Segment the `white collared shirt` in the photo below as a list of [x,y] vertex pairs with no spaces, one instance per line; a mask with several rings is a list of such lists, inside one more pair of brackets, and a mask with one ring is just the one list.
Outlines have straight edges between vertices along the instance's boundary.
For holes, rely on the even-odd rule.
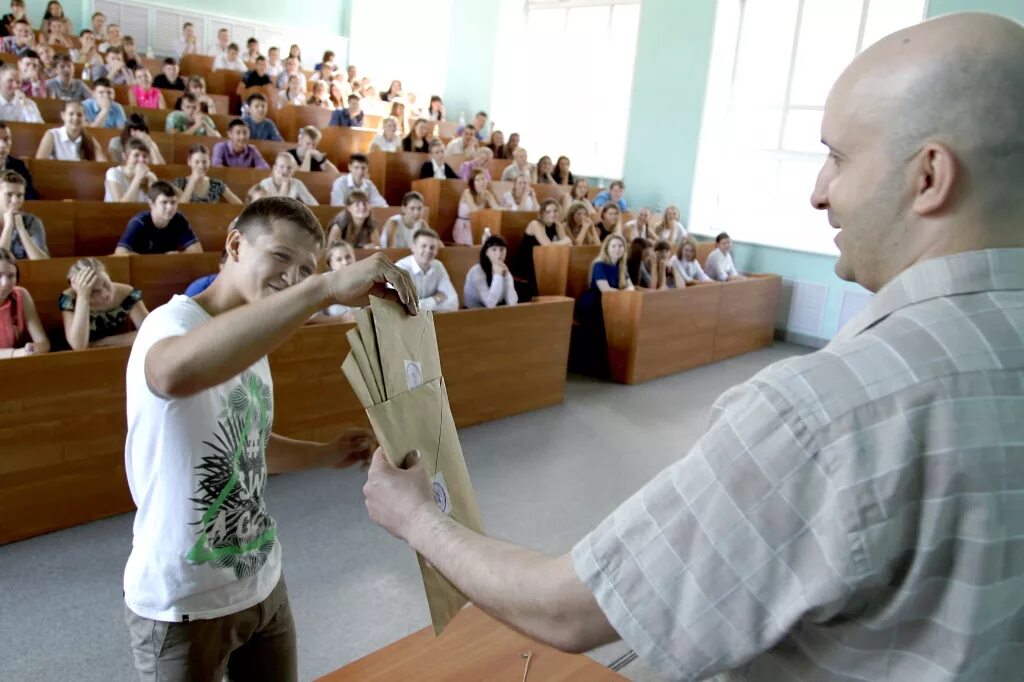
[[[410,273],[416,287],[420,309],[430,311],[453,311],[459,309],[459,299],[448,274],[443,264],[436,260],[432,261],[428,270],[424,271],[412,255],[408,255],[394,264]],[[446,298],[444,302],[438,303],[434,296],[439,292],[443,293]]]
[[361,184],[357,188],[352,179],[350,173],[339,176],[333,183],[331,191],[331,205],[336,206],[348,205],[348,198],[351,193],[357,189],[366,193],[369,198],[370,207],[387,207],[387,203],[374,184],[369,178],[364,178]]
[[443,160],[440,164],[432,158],[431,161],[433,169],[433,176],[435,179],[439,179],[443,180],[447,178],[445,168],[446,164]]
[[43,119],[35,102],[28,98],[18,91],[10,101],[0,95],[0,120],[16,122],[37,123],[43,123]]
[[82,132],[77,140],[71,140],[65,127],[61,126],[62,127],[48,130],[53,140],[53,149],[50,159],[66,161],[76,161],[81,160],[81,150],[82,136],[86,133]]
[[735,267],[731,254],[727,254],[723,252],[718,248],[714,248],[707,258],[705,265],[705,271],[710,278],[719,281],[726,281],[732,276],[738,276],[739,274]]

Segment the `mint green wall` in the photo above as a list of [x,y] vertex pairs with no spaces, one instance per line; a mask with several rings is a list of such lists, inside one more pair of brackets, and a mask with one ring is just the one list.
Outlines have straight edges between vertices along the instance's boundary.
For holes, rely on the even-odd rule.
[[447,77],[444,96],[448,120],[456,120],[460,112],[465,112],[467,120],[471,120],[476,111],[490,109],[494,63],[494,46],[497,33],[501,0],[453,0],[451,34],[448,58]]
[[930,0],[928,7],[928,16],[933,17],[954,12],[971,11],[978,11],[994,13],[1009,17],[1020,22],[1024,22],[1024,3],[1020,0]]

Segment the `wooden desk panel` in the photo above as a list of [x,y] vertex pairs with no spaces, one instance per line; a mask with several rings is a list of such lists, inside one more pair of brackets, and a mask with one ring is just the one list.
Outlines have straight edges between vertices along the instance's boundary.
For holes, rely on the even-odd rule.
[[517,211],[486,209],[472,212],[470,218],[475,243],[482,243],[482,236],[484,227],[490,227],[493,234],[499,234],[507,241],[509,258],[514,257],[521,245],[526,229],[530,222],[538,218],[538,213],[534,211]]
[[437,259],[445,266],[459,299],[460,307],[465,306],[464,295],[465,283],[468,272],[473,266],[479,263],[480,249],[476,247],[462,246],[449,246],[440,250],[437,255]]
[[323,107],[287,105],[277,110],[276,123],[283,137],[289,140],[296,139],[299,128],[311,125],[319,129],[327,128],[333,111]]
[[[8,122],[7,126],[11,131],[12,140],[11,155],[28,159],[34,158],[43,136],[48,130],[53,129],[55,125],[47,123],[39,124]],[[165,159],[171,159],[173,151],[173,135],[162,132],[163,128],[158,131],[151,131],[151,136]],[[120,137],[121,129],[96,128],[87,130],[88,134],[95,138],[105,155],[110,141],[113,137]]]
[[188,76],[195,75],[201,75],[205,78],[207,74],[213,71],[213,65],[215,58],[212,56],[196,54],[189,54],[183,56],[180,61],[180,70],[182,78],[187,80]]
[[566,296],[569,269],[569,263],[573,247],[562,245],[550,245],[534,248],[533,255],[539,296]]
[[565,295],[575,299],[580,297],[590,286],[590,272],[592,264],[599,254],[600,247],[595,245],[588,246],[572,246],[570,255],[566,289]]
[[714,360],[716,361],[747,353],[771,345],[773,340],[775,317],[781,290],[781,278],[777,275],[753,275],[748,279],[716,284],[721,291],[718,320],[714,338]]
[[131,284],[142,291],[147,307],[151,310],[167,302],[176,294],[183,294],[189,285],[198,278],[217,273],[219,269],[220,250],[197,254],[167,254],[139,256],[131,256]]
[[[319,148],[337,167],[341,172],[347,172],[350,155],[357,153],[368,154],[371,141],[376,134],[375,130],[363,128],[353,128],[336,126],[322,127],[322,137]],[[295,134],[285,139],[297,139],[297,128]],[[378,189],[383,193],[384,188],[378,184]],[[369,167],[373,168],[372,160]]]
[[701,241],[697,243],[697,247],[696,260],[700,263],[702,267],[706,266],[707,259],[710,254],[715,248],[715,241]]
[[[369,154],[369,173],[370,177],[389,205],[399,205],[405,193],[416,188],[416,183],[420,182],[419,177],[420,167],[431,158],[428,154],[405,152],[390,153],[378,151],[374,151]],[[427,199],[426,203],[432,207],[428,223],[444,237],[446,233],[436,225],[437,219],[435,208],[438,202]],[[450,235],[451,223],[445,229]],[[454,214],[450,221],[454,222]],[[456,205],[458,200],[456,195]]]
[[27,201],[22,206],[22,211],[36,216],[43,222],[46,234],[46,240],[49,252],[51,258],[76,256],[75,213],[75,206],[73,202],[57,202]]
[[441,237],[442,241],[452,243],[452,230],[457,214],[459,198],[466,187],[466,182],[459,180],[448,180],[426,179],[413,181],[411,189],[423,195],[426,204],[429,208],[428,215],[428,223]]
[[459,612],[439,638],[435,636],[431,627],[425,628],[321,678],[317,682],[392,682],[396,680],[415,680],[419,682],[516,682],[522,678],[526,665],[521,653],[532,650],[528,679],[540,682],[620,682],[626,679],[582,655],[567,654],[532,640],[495,621],[473,605]]

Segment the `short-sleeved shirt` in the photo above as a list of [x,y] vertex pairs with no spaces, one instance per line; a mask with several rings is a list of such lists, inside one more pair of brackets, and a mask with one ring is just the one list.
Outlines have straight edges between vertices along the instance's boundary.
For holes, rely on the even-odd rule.
[[[314,157],[310,159],[310,172],[314,172],[323,171],[323,161],[319,161]],[[287,150],[301,167],[304,159],[300,156],[297,148]]]
[[246,144],[240,152],[234,152],[231,141],[223,141],[214,146],[212,157],[212,166],[270,169],[269,165],[256,148],[252,145]]
[[246,87],[260,87],[266,85],[270,85],[272,80],[269,74],[260,75],[255,71],[248,71],[243,76],[242,81]]
[[71,79],[69,85],[65,86],[59,78],[52,78],[46,82],[47,93],[49,97],[59,99],[66,101],[83,102],[92,96],[90,91],[83,81],[76,79]]
[[168,79],[162,72],[153,79],[153,87],[160,89],[167,89],[183,91],[186,89],[186,83],[180,76],[173,82]]
[[[195,194],[188,200],[192,203],[219,203],[224,192],[227,187],[225,183],[219,179],[208,176],[208,192],[204,195]],[[188,182],[188,177],[179,177],[174,179],[174,183],[179,189],[184,190]]]
[[[142,291],[133,288],[120,304],[109,310],[90,310],[89,342],[93,343],[107,337],[126,332],[126,327],[131,309],[142,300]],[[76,298],[75,292],[61,294],[57,304],[62,312],[75,312]]]
[[600,280],[605,280],[611,288],[619,289],[619,265],[599,261],[593,264],[590,284],[591,288],[597,289],[597,282]]
[[[183,132],[192,126],[193,124],[185,113],[181,111],[173,111],[167,114],[165,121],[165,131],[170,133]],[[194,134],[206,137],[216,132],[215,124],[206,115],[202,115],[203,122]]]
[[[26,231],[35,245],[48,254],[48,249],[45,230],[43,222],[35,215],[27,213],[22,213],[21,216]],[[10,249],[13,255],[18,259],[24,259],[28,258],[28,254],[21,239],[17,230],[12,233],[12,240]]]
[[259,122],[254,121],[251,117],[247,116],[242,119],[248,125],[250,132],[250,138],[255,140],[284,141],[273,121],[269,119],[265,119]]
[[123,247],[137,254],[161,254],[185,249],[198,241],[184,215],[176,213],[166,227],[160,229],[154,225],[150,211],[143,211],[132,218],[118,243],[118,247]]
[[[105,189],[104,202],[114,202],[116,199],[115,195],[110,192],[108,185],[113,185],[117,190],[119,195],[123,195],[127,190],[131,184],[131,180],[125,173],[122,166],[115,166],[107,170],[105,177]],[[147,201],[146,192],[140,187],[132,201],[142,203]]]
[[[107,114],[103,127],[108,128],[120,128],[124,126],[126,122],[126,116],[123,108],[119,103],[113,102]],[[92,122],[96,119],[100,111],[100,107],[95,99],[89,98],[82,102],[86,120]]]
[[364,112],[361,111],[353,116],[347,108],[335,109],[332,113],[328,126],[357,127],[362,127],[364,120]]
[[860,681],[873,680],[983,681],[1020,679],[1020,638],[1024,628],[1024,553],[1018,551],[1024,532],[1024,287],[1024,249],[992,249],[931,259],[915,264],[886,284],[823,350],[775,363],[721,396],[711,409],[710,426],[694,446],[624,503],[572,550],[575,571],[593,593],[613,627],[644,661],[671,679],[700,679],[731,668],[744,680]]

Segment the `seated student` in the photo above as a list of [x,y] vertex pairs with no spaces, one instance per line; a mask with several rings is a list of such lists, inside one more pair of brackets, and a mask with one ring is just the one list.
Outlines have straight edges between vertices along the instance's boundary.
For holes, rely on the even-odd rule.
[[229,167],[270,169],[269,165],[255,147],[248,143],[249,135],[249,127],[243,120],[235,118],[229,123],[228,134],[228,139],[215,145],[213,151],[213,166],[218,167],[226,166]]
[[332,220],[326,230],[328,243],[339,241],[344,241],[358,248],[379,248],[380,235],[372,215],[368,196],[360,190],[356,190],[350,193],[347,206],[340,211]]
[[40,72],[43,78],[47,81],[57,76],[55,60],[57,54],[52,46],[41,46],[37,51],[41,65]]
[[284,72],[285,68],[283,61],[281,60],[279,48],[273,46],[268,49],[266,68],[267,75],[271,77],[271,85],[276,85],[277,79],[280,74]]
[[601,192],[596,195],[593,201],[593,205],[598,209],[608,203],[614,204],[619,208],[620,212],[625,212],[628,210],[627,205],[623,197],[624,191],[624,183],[620,180],[616,180],[611,183],[609,189]]
[[338,72],[340,67],[335,62],[335,52],[328,50],[323,53],[322,61],[314,66],[314,78],[318,78],[325,81],[329,81],[333,79],[335,74]]
[[413,126],[411,132],[402,140],[402,150],[407,152],[428,153],[430,141],[428,137],[430,128],[429,122],[423,119],[419,119]]
[[347,96],[348,107],[337,109],[332,113],[328,126],[355,127],[362,127],[364,120],[364,113],[361,109],[361,98],[357,93],[352,93]]
[[372,181],[367,177],[368,171],[368,158],[362,154],[352,154],[349,160],[349,173],[341,175],[333,182],[331,192],[331,205],[338,206],[349,204],[348,196],[357,189],[363,192],[367,195],[371,207],[386,207],[387,203]]
[[388,116],[382,120],[382,132],[378,134],[371,140],[370,151],[379,151],[392,153],[400,151],[403,143],[402,139],[398,134],[398,120],[391,116]]
[[489,188],[490,183],[486,175],[481,169],[475,169],[472,173],[468,182],[468,187],[461,192],[458,208],[457,217],[453,227],[453,239],[457,244],[466,245],[472,245],[472,232],[470,219],[472,211],[490,208],[500,210],[501,206]]
[[262,56],[261,54],[258,40],[254,37],[250,37],[246,43],[246,50],[244,54],[241,58],[247,65],[254,66],[257,59]]
[[246,71],[237,87],[237,93],[240,97],[246,88],[267,86],[272,84],[272,78],[267,72],[267,63],[265,57],[260,56],[255,59],[251,70]]
[[329,89],[329,83],[325,81],[317,81],[313,83],[312,91],[306,101],[306,106],[314,106],[329,109],[333,111],[336,108],[330,98]]
[[573,244],[577,246],[588,245],[601,245],[597,231],[590,214],[590,206],[580,201],[576,201],[571,204],[566,212],[565,229],[567,235],[573,240]]
[[29,50],[20,58],[18,64],[21,81],[21,90],[26,96],[43,98],[47,96],[46,89],[46,83],[42,75],[41,68],[41,64],[38,53],[33,50]]
[[106,29],[106,16],[101,12],[95,12],[91,18],[91,24],[92,32],[99,38],[106,35],[105,31]]
[[0,52],[10,53],[20,58],[26,52],[33,49],[35,42],[35,35],[30,23],[24,19],[18,19],[13,24],[12,30],[13,34],[0,39]]
[[547,199],[541,204],[537,217],[528,224],[524,232],[520,246],[513,259],[512,270],[519,282],[520,296],[524,301],[529,301],[538,294],[533,250],[538,246],[559,245],[572,246],[572,240],[566,233],[563,225],[558,222],[558,202],[553,199]]
[[248,115],[243,118],[249,128],[251,140],[284,141],[273,121],[267,118],[268,103],[265,96],[259,93],[255,93],[247,97]]
[[381,230],[380,243],[380,248],[411,248],[414,236],[419,230],[429,227],[423,218],[424,206],[423,196],[419,192],[410,191],[403,196],[401,213],[390,217],[384,224]]
[[271,176],[262,180],[259,184],[268,191],[268,196],[283,196],[297,200],[307,205],[314,206],[319,204],[301,180],[294,178],[294,174],[297,169],[298,165],[294,158],[287,152],[280,152],[276,157]]
[[176,39],[174,48],[175,56],[179,59],[188,54],[200,54],[195,28],[191,22],[185,22],[182,27],[182,33],[180,37]]
[[485,145],[494,152],[494,158],[501,159],[509,158],[505,156],[505,142],[504,133],[498,129],[492,132],[490,139]]
[[517,305],[518,299],[514,279],[506,263],[507,243],[501,236],[493,235],[485,239],[481,249],[479,263],[474,265],[467,274],[464,289],[463,301],[466,308],[492,308],[502,305]]
[[[184,295],[190,297],[195,297],[207,289],[213,282],[216,278],[218,273],[214,273],[199,278],[193,281],[185,290]],[[219,262],[219,269],[222,269],[227,259],[227,250],[222,250],[221,256]]]
[[98,50],[104,54],[111,49],[123,47],[123,40],[119,25],[111,23],[106,26],[106,40],[98,46]]
[[652,243],[658,239],[658,236],[652,222],[652,214],[649,208],[643,207],[637,213],[635,218],[624,225],[624,235],[627,239],[632,240],[638,238],[644,239]]
[[[324,258],[328,272],[335,272],[356,262],[355,252],[351,244],[345,241],[330,242],[325,252]],[[320,324],[330,322],[355,322],[355,314],[359,308],[336,303],[316,313],[308,320],[306,324]]]
[[681,215],[679,208],[672,204],[665,209],[661,223],[657,226],[656,231],[658,238],[668,241],[671,245],[677,245],[683,242],[689,236],[680,219]]
[[[488,114],[483,111],[478,111],[475,115],[472,124],[476,130],[476,135],[479,141],[482,142],[486,140],[486,135],[485,130],[488,118]],[[461,125],[456,131],[457,136],[462,134],[463,128]]]
[[[217,114],[216,104],[212,97],[207,94],[205,79],[199,75],[191,75],[186,82],[186,90],[197,98],[200,106],[200,111],[206,114],[213,115]],[[181,111],[183,96],[179,96],[175,102],[174,109]]]
[[25,180],[26,185],[25,200],[39,200],[39,195],[33,184],[32,176],[25,162],[20,159],[9,154],[12,141],[11,136],[11,132],[6,123],[0,120],[0,173],[6,170],[10,170],[16,172]]
[[424,311],[453,311],[459,308],[458,296],[443,264],[435,259],[440,243],[440,239],[436,232],[428,228],[422,228],[415,233],[411,249],[413,254],[397,261],[394,265],[409,272],[412,277],[419,301],[419,310]]
[[69,288],[60,296],[58,304],[62,313],[65,336],[72,351],[94,347],[132,345],[137,331],[126,332],[128,319],[138,329],[148,314],[141,291],[127,284],[112,282],[102,262],[95,258],[81,258],[72,265],[68,273]]
[[215,57],[227,55],[227,48],[230,43],[230,31],[226,28],[220,28],[217,32],[216,42],[209,45],[205,53],[206,55]]
[[634,285],[628,276],[626,258],[626,241],[620,234],[612,234],[603,241],[598,257],[593,261],[591,266],[590,289],[602,292],[606,292],[614,290],[634,290]]
[[88,81],[92,80],[92,73],[94,69],[98,69],[104,65],[103,58],[97,49],[96,37],[92,31],[85,29],[80,32],[80,49],[71,49],[70,54],[73,60],[77,64],[82,64],[81,77],[83,81]]
[[0,215],[2,215],[2,226],[0,226],[0,248],[12,252],[15,258],[22,259],[37,260],[49,258],[45,229],[42,221],[35,215],[21,211],[25,198],[26,181],[14,171],[3,171],[0,175]]
[[670,263],[678,278],[685,284],[714,281],[705,273],[697,259],[697,244],[692,238],[686,237],[678,247],[678,256],[673,256]]
[[555,184],[566,186],[570,186],[575,185],[576,179],[570,170],[570,159],[566,156],[560,156],[557,161],[554,169],[551,174],[551,178],[554,180]]
[[602,295],[617,290],[634,290],[626,271],[626,244],[622,235],[612,234],[602,243],[598,256],[591,264],[589,286],[576,302],[574,312],[575,323],[572,330],[572,342],[573,351],[570,355],[570,371],[592,374],[604,378],[610,376],[607,342],[602,307]]
[[209,176],[208,172],[211,164],[208,147],[201,144],[194,144],[189,148],[187,162],[191,171],[188,177],[178,177],[172,182],[178,190],[179,203],[219,203],[222,199],[231,204],[241,204],[242,202],[227,186],[222,180]]
[[36,47],[52,47],[56,46],[68,50],[73,49],[74,45],[71,38],[72,31],[64,18],[53,17],[44,20],[40,30],[40,41]]
[[504,155],[499,158],[508,159],[514,159],[515,150],[519,148],[520,140],[520,133],[513,132],[509,136],[507,141],[503,147]]
[[92,79],[94,83],[101,78],[105,78],[113,85],[133,85],[136,78],[127,66],[123,47],[112,47],[104,53],[104,65],[92,70]]
[[129,139],[138,139],[145,143],[149,151],[151,164],[158,165],[166,164],[166,162],[156,143],[149,134],[149,128],[145,118],[141,113],[133,112],[129,116],[125,126],[122,130],[120,135],[110,139],[107,148],[107,156],[109,160],[119,164],[123,162],[125,145]]
[[215,58],[212,66],[213,70],[233,70],[243,74],[248,70],[245,64],[239,57],[239,47],[235,42],[231,42],[227,49],[226,55],[219,55]]
[[731,253],[731,239],[727,233],[723,232],[716,236],[716,246],[707,257],[705,264],[705,271],[712,280],[721,281],[728,281],[745,279],[735,267]]
[[603,244],[607,237],[612,234],[616,234],[623,235],[623,229],[621,224],[619,208],[613,203],[607,203],[600,212],[600,220],[594,226],[599,240]]
[[0,359],[23,357],[49,352],[50,343],[38,314],[34,301],[27,290],[18,286],[19,270],[15,256],[7,249],[0,247]]
[[130,36],[125,36],[122,42],[122,46],[124,50],[125,63],[129,70],[134,73],[136,69],[143,65],[142,59],[138,53],[134,39]]
[[86,133],[84,126],[85,113],[82,104],[74,101],[65,101],[61,115],[64,126],[47,130],[42,137],[35,156],[38,159],[51,159],[67,161],[105,161],[106,157],[96,139]]
[[652,269],[654,254],[653,246],[648,240],[641,238],[635,238],[630,241],[627,262],[627,274],[631,282],[641,288],[652,288]]
[[194,253],[202,253],[202,247],[192,230],[187,219],[178,210],[178,195],[173,185],[168,182],[161,180],[153,183],[148,193],[149,210],[140,212],[130,220],[115,250],[113,255],[124,255],[139,254],[143,255],[173,253],[177,252]]
[[0,68],[0,120],[11,122],[43,123],[43,119],[36,103],[27,97],[20,89],[20,79],[17,68],[10,64],[6,64]]
[[105,176],[105,192],[104,201],[118,203],[128,202],[133,203],[147,201],[149,187],[157,181],[157,177],[149,168],[150,161],[149,148],[143,141],[136,139],[129,139],[125,147],[123,164],[108,169]]
[[549,156],[542,156],[538,161],[536,168],[536,183],[539,184],[557,184],[551,175],[554,169],[554,164]]
[[479,142],[476,136],[476,129],[472,124],[468,124],[463,130],[460,136],[453,138],[448,144],[446,148],[446,154],[450,156],[475,154]]
[[160,89],[167,89],[183,91],[186,89],[185,81],[180,77],[180,68],[176,59],[169,57],[164,59],[161,72],[153,79],[153,86]]
[[431,178],[442,179],[458,179],[459,177],[451,167],[450,165],[445,162],[445,145],[439,140],[433,140],[430,145],[430,159],[422,164],[419,175],[419,179],[427,179]]
[[322,137],[320,130],[314,126],[304,126],[298,130],[297,147],[287,151],[296,161],[298,165],[298,170],[306,172],[315,172],[326,171],[332,173],[340,173],[337,168],[317,147]]
[[439,95],[432,95],[430,99],[428,109],[425,116],[428,120],[438,122],[446,121],[446,112],[443,100]]
[[584,178],[579,178],[573,184],[569,193],[562,195],[561,200],[563,215],[566,215],[571,206],[576,203],[582,203],[587,209],[588,213],[592,219],[598,219],[598,213],[588,198],[589,188],[589,182]]
[[46,82],[47,97],[69,101],[83,102],[91,96],[91,92],[84,82],[74,77],[74,64],[67,53],[61,53],[54,56],[54,67],[57,75]]
[[513,187],[502,196],[501,205],[502,209],[517,211],[533,211],[537,210],[539,203],[534,190],[530,184],[528,176],[524,175],[518,175],[513,183]]
[[165,132],[189,135],[221,137],[213,120],[206,114],[202,112],[198,98],[193,93],[185,93],[180,99],[181,111],[170,111],[165,120]]
[[501,181],[512,181],[519,175],[523,174],[529,176],[531,183],[535,175],[535,169],[528,161],[527,150],[522,147],[517,147],[513,153],[513,163],[505,168],[501,176]]
[[285,90],[289,81],[293,76],[299,81],[299,90],[304,93],[307,91],[307,84],[306,77],[300,67],[300,61],[291,55],[284,60],[284,71],[277,77],[276,86],[278,90]]
[[278,108],[291,105],[294,106],[302,106],[307,104],[307,94],[298,77],[293,74],[287,78],[286,86],[279,91],[277,103]]
[[380,93],[380,98],[382,101],[389,102],[402,97],[403,95],[401,80],[392,80],[388,90]]
[[492,181],[489,165],[493,157],[493,152],[490,148],[484,147],[479,147],[473,157],[461,164],[458,173],[460,178],[468,181],[474,170],[480,170],[486,177],[488,181]]
[[122,128],[126,122],[126,115],[122,106],[114,101],[115,91],[109,80],[105,78],[99,78],[93,82],[93,96],[82,103],[88,127],[101,128]]
[[672,264],[675,258],[671,244],[664,240],[656,240],[654,246],[651,273],[652,282],[650,288],[658,290],[669,288],[685,288],[686,282],[679,271]]
[[153,79],[151,73],[143,65],[134,70],[135,84],[128,89],[129,105],[147,109],[163,109],[167,108],[162,92],[153,86]]

